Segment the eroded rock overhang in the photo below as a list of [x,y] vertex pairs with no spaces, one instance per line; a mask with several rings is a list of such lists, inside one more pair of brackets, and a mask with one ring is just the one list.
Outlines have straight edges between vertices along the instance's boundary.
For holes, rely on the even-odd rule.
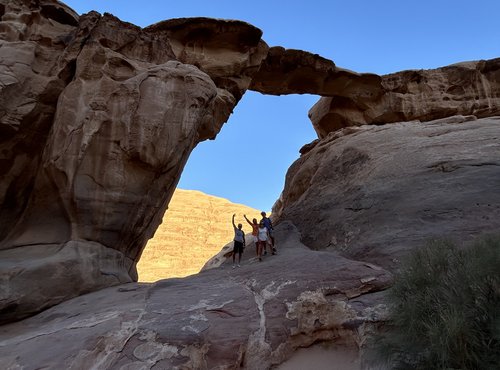
[[0,134],[0,280],[0,322],[22,318],[80,294],[137,279],[135,266],[148,239],[152,237],[163,216],[190,152],[200,141],[215,137],[250,83],[268,49],[257,28],[244,22],[203,18],[170,20],[143,28],[122,21],[112,15],[93,12],[79,16],[67,6],[54,0],[44,0],[36,2],[0,0],[0,57],[2,61],[0,72]]

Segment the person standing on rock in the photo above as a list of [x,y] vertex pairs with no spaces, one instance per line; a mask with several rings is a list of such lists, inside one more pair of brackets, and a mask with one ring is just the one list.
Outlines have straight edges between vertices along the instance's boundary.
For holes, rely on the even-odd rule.
[[[261,212],[261,214],[262,218],[260,222],[261,224],[262,222],[268,231],[269,239],[272,250],[272,254],[275,254],[276,250],[275,245],[273,233],[273,226],[270,218],[266,217],[266,212]],[[265,245],[263,249],[266,249]]]
[[258,241],[259,225],[256,218],[253,218],[252,222],[250,222],[250,221],[244,213],[244,217],[247,222],[252,228],[252,237],[256,247],[256,254],[258,257]]
[[265,247],[269,238],[269,233],[262,220],[259,224],[258,234],[257,249],[257,250],[259,261],[262,261],[262,254],[263,250]]
[[235,221],[235,214],[233,214],[232,219],[232,223],[234,230],[235,236],[234,236],[233,259],[233,264],[232,268],[234,269],[236,267],[235,264],[236,254],[238,254],[238,262],[237,266],[240,267],[242,252],[243,254],[243,249],[245,245],[245,235],[243,230],[242,229],[242,225],[240,222],[236,228]]

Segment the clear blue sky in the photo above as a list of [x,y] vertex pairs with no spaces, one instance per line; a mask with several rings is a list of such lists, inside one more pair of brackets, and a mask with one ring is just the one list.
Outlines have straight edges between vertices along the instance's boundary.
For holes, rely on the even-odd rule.
[[[323,0],[315,1],[293,0],[240,1],[230,0],[141,0],[70,0],[65,2],[80,14],[93,10],[111,13],[123,20],[144,27],[165,19],[201,16],[244,20],[263,30],[263,39],[271,46],[278,45],[317,53],[334,61],[338,66],[361,72],[371,72],[382,74],[408,69],[434,68],[462,61],[500,57],[500,0],[363,0]],[[199,190],[260,209],[269,210],[283,188],[286,170],[298,156],[300,147],[316,138],[306,113],[319,97],[309,95],[267,96],[248,91],[244,96],[215,141],[203,142],[193,151],[179,184],[181,188]]]

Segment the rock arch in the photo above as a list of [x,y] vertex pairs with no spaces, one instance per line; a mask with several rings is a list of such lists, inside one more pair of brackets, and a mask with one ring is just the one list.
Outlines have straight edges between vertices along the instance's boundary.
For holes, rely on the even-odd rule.
[[2,115],[0,119],[0,278],[2,282],[0,297],[0,323],[22,318],[72,297],[108,286],[136,280],[135,266],[146,243],[160,222],[191,150],[202,140],[213,139],[247,89],[267,94],[311,93],[323,96],[309,113],[320,139],[341,127],[402,121],[435,119],[455,114],[494,115],[500,112],[500,59],[462,64],[430,71],[408,71],[392,75],[360,74],[336,67],[333,62],[308,52],[267,46],[260,30],[244,22],[197,18],[169,20],[142,29],[110,15],[93,12],[80,16],[66,6],[54,0],[31,2],[1,0],[2,47],[0,53],[4,62],[0,71]]

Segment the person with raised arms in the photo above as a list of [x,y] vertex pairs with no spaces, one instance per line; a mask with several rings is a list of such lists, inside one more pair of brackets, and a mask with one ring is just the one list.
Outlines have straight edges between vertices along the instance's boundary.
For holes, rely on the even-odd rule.
[[233,258],[233,264],[232,266],[233,270],[236,266],[235,264],[236,254],[238,254],[238,262],[237,266],[240,267],[242,252],[243,254],[243,249],[245,245],[245,234],[243,230],[242,229],[242,225],[240,222],[236,228],[235,221],[235,214],[233,214],[232,219],[232,223],[235,235],[234,237]]

